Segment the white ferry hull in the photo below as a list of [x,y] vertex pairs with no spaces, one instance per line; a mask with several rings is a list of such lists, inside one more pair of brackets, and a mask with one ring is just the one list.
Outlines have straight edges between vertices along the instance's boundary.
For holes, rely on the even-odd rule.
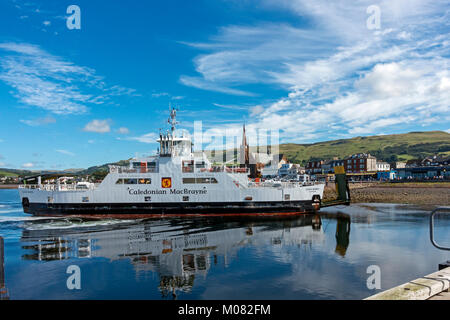
[[124,185],[117,186],[107,182],[116,180],[119,176],[110,174],[100,186],[94,190],[72,191],[52,191],[22,188],[19,191],[22,201],[24,212],[36,215],[145,215],[167,215],[180,216],[184,215],[251,214],[293,214],[313,212],[318,209],[323,193],[324,184],[289,188],[267,188],[263,187],[247,188],[240,188],[233,184],[227,188],[212,185],[198,186],[194,189],[178,186],[175,179],[173,188],[168,189],[154,188],[143,185],[128,186]]

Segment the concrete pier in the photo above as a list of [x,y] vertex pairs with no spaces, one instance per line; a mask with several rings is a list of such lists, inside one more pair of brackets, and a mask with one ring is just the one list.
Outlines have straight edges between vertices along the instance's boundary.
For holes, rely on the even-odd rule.
[[450,300],[450,294],[449,290],[450,284],[450,267],[448,267],[439,271],[417,279],[369,297],[364,300]]

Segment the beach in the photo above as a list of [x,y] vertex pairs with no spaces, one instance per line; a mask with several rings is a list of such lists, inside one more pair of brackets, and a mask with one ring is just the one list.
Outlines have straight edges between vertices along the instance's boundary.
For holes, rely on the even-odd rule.
[[[406,204],[429,205],[435,205],[450,206],[450,182],[423,182],[385,183],[376,182],[372,183],[350,183],[351,203],[397,203]],[[336,195],[333,184],[326,187],[324,194],[324,200],[333,199]]]

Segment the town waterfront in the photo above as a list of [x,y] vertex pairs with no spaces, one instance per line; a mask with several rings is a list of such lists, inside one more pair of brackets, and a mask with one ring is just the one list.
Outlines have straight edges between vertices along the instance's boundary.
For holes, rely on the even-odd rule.
[[[361,299],[437,270],[438,265],[449,258],[448,253],[434,248],[429,241],[429,211],[412,205],[390,204],[361,204],[323,209],[319,215],[301,215],[292,217],[212,218],[125,220],[103,220],[31,217],[23,213],[17,190],[0,190],[0,234],[4,243],[4,271],[4,283],[0,283],[7,290],[2,298],[19,299]],[[450,219],[443,216],[436,221],[436,237],[440,243],[450,245]],[[367,268],[373,265],[379,266],[381,271],[381,290],[370,290],[367,286]],[[70,290],[67,285],[69,265],[80,267],[81,288]]]

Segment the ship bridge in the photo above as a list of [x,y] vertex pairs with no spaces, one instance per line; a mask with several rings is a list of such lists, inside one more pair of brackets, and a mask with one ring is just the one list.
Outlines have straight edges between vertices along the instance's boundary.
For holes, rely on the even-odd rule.
[[187,156],[191,156],[193,152],[193,144],[190,135],[186,130],[182,130],[178,129],[173,131],[169,133],[164,134],[160,133],[160,137],[157,141],[160,145],[160,150],[159,155],[162,157],[170,157]]

